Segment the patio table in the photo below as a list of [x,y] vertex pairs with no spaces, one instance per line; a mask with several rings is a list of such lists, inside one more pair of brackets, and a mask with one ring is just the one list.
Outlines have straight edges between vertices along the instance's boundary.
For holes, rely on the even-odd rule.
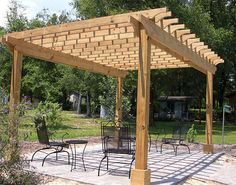
[[66,143],[68,143],[70,147],[72,155],[71,172],[74,169],[76,169],[77,159],[77,153],[76,146],[79,145],[84,145],[84,146],[81,158],[83,163],[84,170],[86,171],[86,169],[84,161],[84,154],[88,141],[86,140],[82,140],[76,139],[74,140],[67,140]]

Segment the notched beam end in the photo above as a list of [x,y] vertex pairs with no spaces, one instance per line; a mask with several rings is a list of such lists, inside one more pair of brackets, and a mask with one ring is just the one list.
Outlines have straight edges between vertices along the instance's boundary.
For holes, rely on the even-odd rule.
[[134,29],[134,37],[139,37],[140,24],[138,20],[132,16],[129,16],[129,20],[128,18],[129,24],[130,22],[133,27]]

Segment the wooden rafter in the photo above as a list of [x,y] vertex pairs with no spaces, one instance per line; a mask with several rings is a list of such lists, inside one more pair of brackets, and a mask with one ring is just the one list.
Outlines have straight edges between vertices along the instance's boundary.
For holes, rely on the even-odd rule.
[[44,48],[40,46],[17,39],[10,37],[6,37],[6,42],[14,46],[14,48],[22,53],[27,56],[31,56],[40,59],[56,63],[64,64],[67,65],[80,68],[81,69],[105,75],[119,77],[125,77],[127,74],[127,72],[114,68],[95,63],[78,57],[63,53],[46,48]]
[[159,27],[153,22],[151,21],[147,18],[141,15],[139,18],[140,23],[144,26],[150,38],[154,41],[153,43],[158,45],[158,47],[161,47],[166,49],[164,50],[169,50],[169,54],[170,53],[177,58],[181,58],[179,56],[187,58],[190,62],[187,63],[201,71],[209,71],[213,73],[214,74],[216,69],[215,66],[206,61],[198,55],[190,50],[189,48],[183,45],[178,40],[174,39],[171,35],[167,33]]

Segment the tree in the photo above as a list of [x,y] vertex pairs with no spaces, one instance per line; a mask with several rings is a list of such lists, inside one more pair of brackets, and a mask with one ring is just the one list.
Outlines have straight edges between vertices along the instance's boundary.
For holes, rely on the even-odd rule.
[[[95,0],[92,1],[88,0],[74,0],[72,4],[77,12],[77,16],[83,19],[108,15],[151,8],[156,8],[166,6],[173,12],[173,14],[180,18],[180,22],[184,22],[198,37],[216,51],[219,55],[223,57],[225,61],[224,65],[219,65],[214,80],[214,90],[217,102],[214,106],[222,106],[225,92],[229,91],[233,87],[235,87],[235,81],[229,83],[229,78],[233,73],[236,77],[235,42],[235,16],[236,9],[234,0],[227,0],[219,1],[209,0],[205,1],[201,0],[164,0],[156,1],[150,0],[144,1],[140,0],[136,1],[124,0],[110,0],[112,1],[102,0],[99,1]],[[190,69],[182,70],[174,70],[152,71],[152,80],[159,80],[156,82],[151,84],[151,94],[153,94],[156,99],[156,94],[163,95],[191,95],[199,97],[199,103],[205,95],[205,76],[201,75],[200,73]],[[135,103],[135,97],[133,92],[131,100]],[[132,89],[133,84],[129,84],[132,86],[126,87]],[[189,75],[189,79],[185,77]]]

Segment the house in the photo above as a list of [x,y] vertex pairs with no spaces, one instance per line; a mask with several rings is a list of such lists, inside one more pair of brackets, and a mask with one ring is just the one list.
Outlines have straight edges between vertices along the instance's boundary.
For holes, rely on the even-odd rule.
[[161,119],[189,119],[188,108],[191,101],[196,98],[190,96],[161,96],[158,98],[159,104],[159,109],[158,118]]

